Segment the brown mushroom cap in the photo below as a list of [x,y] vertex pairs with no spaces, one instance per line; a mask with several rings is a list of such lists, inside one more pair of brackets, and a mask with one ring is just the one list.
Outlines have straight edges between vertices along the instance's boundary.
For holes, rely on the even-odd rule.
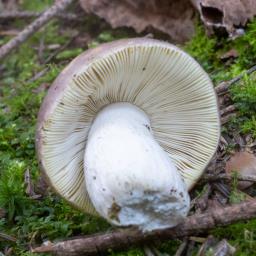
[[200,177],[215,151],[218,144],[220,129],[220,122],[216,95],[211,82],[208,76],[194,59],[176,47],[165,42],[146,38],[136,38],[107,43],[87,51],[76,58],[63,70],[53,83],[46,96],[39,112],[37,128],[36,145],[39,162],[51,185],[61,196],[80,209],[90,213],[95,213],[87,192],[84,179],[83,160],[88,131],[95,116],[104,106],[116,102],[129,102],[136,105],[148,114],[155,137],[159,143],[170,156],[183,177],[189,190]]

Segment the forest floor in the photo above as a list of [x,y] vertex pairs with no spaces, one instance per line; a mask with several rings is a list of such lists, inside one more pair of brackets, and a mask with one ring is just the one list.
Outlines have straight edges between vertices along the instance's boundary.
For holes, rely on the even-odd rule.
[[[0,255],[15,255],[24,256],[33,255],[29,251],[30,247],[48,240],[53,241],[79,235],[85,235],[113,229],[110,225],[101,219],[84,214],[74,209],[47,188],[41,178],[36,157],[34,143],[36,119],[39,108],[49,86],[59,73],[71,60],[82,52],[99,44],[122,38],[142,36],[147,34],[137,34],[129,29],[123,29],[113,30],[103,21],[95,17],[88,16],[79,21],[69,21],[61,19],[54,20],[49,23],[16,50],[7,56],[4,61],[0,63],[0,234]],[[256,19],[248,25],[243,36],[233,40],[218,36],[207,37],[202,26],[198,23],[196,34],[190,41],[183,45],[179,45],[199,62],[210,76],[215,85],[242,74],[242,80],[231,86],[227,93],[221,97],[221,108],[233,107],[231,112],[223,122],[221,143],[217,155],[217,162],[226,161],[236,151],[249,151],[255,154],[256,148],[256,78],[254,74],[246,75],[245,71],[256,64]],[[236,248],[236,255],[256,255],[256,220],[236,223],[224,228],[217,228],[198,238],[191,238],[188,243],[190,247],[189,255],[196,255],[207,235],[211,235],[219,240],[225,239]],[[220,204],[236,203],[255,196],[256,192],[254,185],[247,189],[242,191],[237,187],[237,180],[235,175],[231,182],[214,182],[210,183],[211,191],[207,197],[213,202]],[[0,23],[0,46],[5,43],[30,22],[19,19]],[[36,1],[22,0],[20,4],[20,10],[40,11],[49,6],[52,2],[47,0]],[[160,252],[173,256],[183,241],[175,240],[155,245]],[[112,255],[144,255],[143,249],[135,247],[123,252],[108,252]],[[201,182],[192,193],[192,198],[198,198],[203,194],[210,184]],[[84,15],[77,5],[70,9]]]

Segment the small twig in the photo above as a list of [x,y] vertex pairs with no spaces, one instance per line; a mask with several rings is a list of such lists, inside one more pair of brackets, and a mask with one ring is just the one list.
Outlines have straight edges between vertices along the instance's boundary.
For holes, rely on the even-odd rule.
[[0,36],[12,36],[10,37],[18,35],[20,32],[20,31],[15,29],[12,29],[8,30],[0,31]]
[[224,207],[218,207],[202,214],[197,214],[187,217],[183,223],[173,228],[155,231],[147,233],[142,233],[141,231],[134,229],[127,229],[114,231],[109,233],[99,234],[63,241],[32,249],[32,252],[50,252],[56,255],[66,256],[67,255],[71,256],[84,255],[94,255],[105,252],[109,250],[122,249],[122,250],[133,245],[154,241],[156,238],[163,240],[186,237],[203,233],[210,231],[208,230],[219,226],[223,226],[242,220],[247,220],[256,217],[256,200],[251,201]]
[[233,118],[237,116],[237,113],[234,112],[236,109],[234,105],[230,105],[225,108],[220,110],[221,119],[221,123],[222,125],[225,124]]
[[42,62],[42,64],[44,64],[48,63],[59,53],[69,46],[72,42],[76,36],[76,35],[72,37],[66,42],[66,43],[57,49]]
[[50,68],[48,67],[45,68],[37,73],[31,78],[26,81],[28,83],[34,82],[35,81],[44,75],[48,72]]
[[256,65],[253,66],[249,69],[244,72],[238,76],[228,81],[224,81],[220,83],[220,84],[215,87],[216,93],[219,95],[225,92],[229,89],[230,86],[239,81],[243,78],[244,74],[247,74],[248,75],[256,71]]
[[203,243],[207,240],[206,239],[205,237],[191,236],[189,238],[190,241],[193,241],[197,243]]
[[210,237],[209,235],[199,249],[198,254],[197,252],[197,256],[205,256],[208,249],[212,247],[216,242],[216,240],[211,234]]
[[146,245],[143,247],[144,253],[145,256],[170,256],[166,253],[164,253],[164,255],[160,252],[157,249],[154,245]]
[[187,247],[188,243],[188,241],[186,238],[179,247],[174,256],[179,256],[183,255],[183,253]]
[[212,191],[211,185],[208,182],[204,187],[202,195],[199,196],[194,199],[191,203],[190,209],[192,209],[194,206],[198,210],[197,213],[202,212],[206,210],[208,205],[208,200],[210,195]]
[[192,252],[194,251],[195,243],[195,241],[190,240],[189,239],[188,244],[185,256],[192,256]]
[[233,118],[237,116],[237,113],[230,113],[222,117],[221,118],[221,124],[224,125],[225,124]]
[[229,185],[228,187],[226,183],[225,185],[222,181],[218,180],[221,182],[214,182],[212,185],[213,189],[219,192],[222,197],[227,198],[229,198],[231,191]]
[[45,47],[45,42],[44,44],[45,40],[45,34],[43,34],[43,35],[40,39],[38,51],[38,59],[40,64],[42,64],[43,60],[43,55]]
[[230,105],[225,108],[220,110],[220,115],[223,116],[227,114],[235,111],[236,109],[234,105]]
[[8,235],[4,233],[0,232],[0,241],[2,239],[13,242],[16,242],[17,240],[15,237]]
[[[200,181],[201,182],[205,183],[209,182],[213,182],[221,180],[225,180],[229,181],[233,179],[233,177],[231,175],[225,174],[211,175],[213,174],[205,174]],[[256,182],[256,178],[255,176],[251,176],[247,175],[248,176],[242,175],[244,176],[238,175],[237,174],[236,179],[239,181],[247,181]]]
[[151,248],[149,248],[146,244],[143,248],[144,254],[146,256],[154,256],[156,255],[152,252]]
[[[39,17],[41,14],[41,12],[23,11],[5,11],[0,13],[0,20],[20,19],[24,19],[35,18]],[[84,18],[81,16],[79,16],[74,13],[57,13],[56,16],[58,18],[70,21],[80,21]]]
[[44,12],[35,20],[30,24],[14,38],[12,39],[0,48],[0,59],[4,58],[7,54],[16,48],[25,41],[34,33],[38,30],[44,25],[46,24],[59,13],[60,13],[70,4],[75,0],[59,0],[47,10]]

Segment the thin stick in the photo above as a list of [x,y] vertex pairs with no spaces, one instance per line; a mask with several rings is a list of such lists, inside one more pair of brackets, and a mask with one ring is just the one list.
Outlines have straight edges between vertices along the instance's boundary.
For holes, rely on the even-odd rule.
[[13,242],[16,242],[18,240],[16,238],[1,232],[0,233],[0,241],[2,239]]
[[244,72],[238,76],[228,81],[224,81],[220,83],[220,84],[215,87],[215,89],[217,94],[221,94],[225,92],[229,89],[230,86],[239,81],[243,78],[244,74],[247,74],[248,75],[256,71],[256,65],[253,66],[249,69]]
[[221,124],[224,125],[225,124],[233,118],[234,118],[238,115],[235,113],[230,113],[228,114],[223,117],[221,117]]
[[63,45],[56,50],[44,60],[42,64],[44,64],[48,63],[59,53],[69,46],[75,38],[75,36],[72,37]]
[[67,255],[71,256],[86,255],[94,255],[106,252],[109,250],[124,249],[133,245],[151,242],[157,238],[163,240],[186,237],[206,232],[210,229],[216,228],[218,226],[224,226],[238,221],[251,219],[256,217],[256,200],[251,201],[225,207],[219,207],[207,212],[187,217],[183,223],[173,228],[156,231],[144,234],[140,231],[132,229],[117,230],[110,233],[100,234],[59,242],[45,246],[39,247],[32,249],[32,252],[51,252],[57,255],[65,256]]
[[[41,12],[23,11],[5,11],[0,13],[0,20],[4,20],[19,19],[24,19],[35,18],[39,17],[42,13]],[[58,18],[71,21],[81,21],[82,19],[83,18],[79,16],[74,13],[57,13],[56,16]]]
[[237,108],[233,105],[230,105],[225,108],[220,110],[220,115],[223,116],[227,114],[235,111],[236,109]]
[[181,245],[179,247],[174,256],[181,256],[185,250],[188,244],[188,240],[186,238],[185,241],[183,241]]
[[[234,178],[230,175],[226,174],[222,174],[214,175],[207,174],[203,176],[200,182],[206,183],[209,182],[214,182],[220,180],[227,180],[229,181],[233,179]],[[256,177],[254,176],[245,175],[241,176],[242,175],[237,175],[237,177],[234,177],[239,181],[245,181],[256,182]]]
[[63,11],[66,7],[74,1],[75,0],[59,0],[47,10],[44,12],[35,20],[30,24],[14,38],[12,39],[0,48],[0,59],[4,58],[6,55],[25,41],[34,33],[40,28],[44,25],[46,24],[59,13]]

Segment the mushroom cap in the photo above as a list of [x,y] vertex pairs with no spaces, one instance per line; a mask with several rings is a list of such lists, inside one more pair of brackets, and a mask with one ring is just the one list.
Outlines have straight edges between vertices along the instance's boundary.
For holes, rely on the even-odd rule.
[[206,73],[194,59],[178,48],[166,42],[145,38],[135,38],[133,39],[126,39],[104,44],[96,48],[87,51],[75,58],[59,75],[51,86],[39,112],[36,139],[37,154],[41,168],[46,175],[51,185],[57,193],[79,209],[92,214],[96,213],[88,195],[84,178],[83,163],[84,152],[90,127],[97,113],[106,105],[117,102],[129,102],[140,108],[148,115],[155,138],[172,159],[185,182],[188,189],[192,188],[203,172],[216,150],[220,134],[220,121],[216,94],[211,81]]

